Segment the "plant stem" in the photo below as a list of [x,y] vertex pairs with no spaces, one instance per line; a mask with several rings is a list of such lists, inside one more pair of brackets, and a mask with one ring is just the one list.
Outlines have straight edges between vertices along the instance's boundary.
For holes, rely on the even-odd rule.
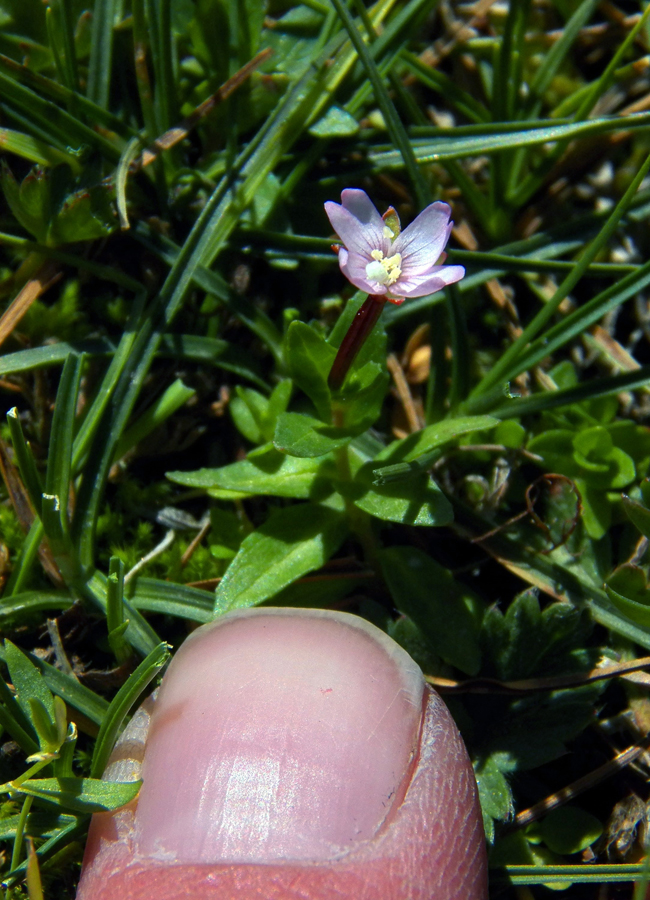
[[381,295],[369,295],[366,300],[356,314],[339,348],[328,377],[328,385],[332,391],[338,391],[343,385],[349,370],[363,344],[377,322],[386,301],[385,297]]

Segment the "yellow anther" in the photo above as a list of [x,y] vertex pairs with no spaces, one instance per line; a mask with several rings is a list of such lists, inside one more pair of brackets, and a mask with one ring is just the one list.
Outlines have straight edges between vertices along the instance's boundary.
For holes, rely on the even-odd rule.
[[398,253],[388,258],[384,258],[384,253],[380,250],[372,250],[371,255],[374,262],[368,263],[366,267],[366,274],[369,280],[379,284],[389,286],[395,283],[401,275],[401,254]]

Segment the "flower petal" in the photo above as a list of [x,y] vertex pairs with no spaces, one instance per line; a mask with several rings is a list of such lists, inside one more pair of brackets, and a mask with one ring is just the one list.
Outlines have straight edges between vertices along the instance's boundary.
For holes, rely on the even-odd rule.
[[378,211],[364,190],[357,189],[346,189],[342,191],[341,198],[343,207],[351,213],[365,226],[372,226],[379,234],[383,235],[384,222]]
[[438,292],[448,285],[461,280],[465,274],[465,269],[461,266],[437,266],[424,276],[401,277],[390,289],[391,295],[410,298],[424,296]]
[[392,252],[402,254],[402,267],[405,277],[410,277],[430,271],[437,261],[448,240],[452,225],[449,221],[451,210],[448,204],[441,202],[436,202],[427,207],[401,234],[392,245]]
[[342,192],[342,206],[329,200],[325,204],[325,210],[332,226],[349,251],[362,254],[370,261],[370,255],[373,250],[387,251],[390,246],[390,240],[384,236],[384,225],[383,220],[365,192],[357,189],[347,189]]
[[357,288],[370,294],[380,295],[386,293],[388,287],[368,280],[366,273],[366,269],[367,261],[365,257],[355,253],[349,253],[342,249],[339,253],[339,262],[340,268],[344,276]]

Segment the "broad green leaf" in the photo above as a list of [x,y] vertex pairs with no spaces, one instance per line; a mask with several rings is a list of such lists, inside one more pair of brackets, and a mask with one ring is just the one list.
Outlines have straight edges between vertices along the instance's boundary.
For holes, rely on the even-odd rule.
[[543,674],[549,670],[553,671],[559,667],[561,671],[570,665],[570,654],[575,647],[586,640],[591,628],[588,617],[570,604],[558,602],[548,605],[542,611],[536,591],[527,590],[515,597],[504,614],[495,606],[490,607],[483,618],[483,641],[487,656],[494,666],[498,677],[504,680],[515,680]]
[[470,589],[455,580],[450,572],[421,551],[413,547],[403,546],[387,548],[381,552],[382,572],[396,607],[414,621],[431,645],[436,654],[469,675],[476,675],[480,668],[481,656],[478,636],[482,611],[480,602]]
[[639,567],[630,564],[626,564],[619,567],[610,577],[605,587],[608,596],[612,602],[625,616],[642,625],[650,628],[650,590],[648,586],[645,572]]
[[130,802],[138,793],[141,782],[124,783],[106,782],[93,778],[69,778],[30,779],[11,786],[17,792],[53,802],[65,810],[83,813],[101,812],[118,808]]
[[578,853],[584,850],[596,841],[603,832],[603,827],[600,821],[593,815],[578,807],[572,806],[564,806],[551,811],[543,820],[540,829],[541,836],[549,849],[559,854],[565,855]]
[[295,321],[290,325],[285,338],[284,346],[285,362],[288,372],[295,383],[312,401],[321,419],[329,423],[331,410],[331,394],[327,382],[330,369],[337,352],[318,331],[303,322]]
[[258,494],[303,499],[321,499],[332,491],[331,480],[337,474],[332,457],[316,458],[301,458],[285,455],[273,448],[266,453],[216,469],[203,469],[188,473],[176,472],[167,473],[167,477],[176,483],[187,486],[207,489],[212,496],[220,497],[220,488],[251,496]]
[[36,700],[40,702],[52,722],[54,721],[54,699],[43,677],[37,668],[20,649],[8,640],[4,640],[5,659],[16,694],[16,698],[21,708],[29,720],[33,721],[32,717],[31,700]]
[[228,568],[217,590],[215,601],[215,615],[234,609],[254,606],[273,596],[301,576],[322,566],[338,548],[347,533],[346,519],[341,512],[326,506],[305,503],[273,511],[264,525],[245,538],[237,555]]
[[278,418],[273,443],[278,450],[295,457],[310,458],[325,456],[332,451],[349,443],[355,435],[353,429],[347,429],[337,428],[325,425],[319,420],[304,414],[287,412],[281,414]]
[[377,486],[373,485],[374,462],[369,462],[359,470],[352,486],[352,495],[356,506],[379,519],[410,525],[431,526],[444,526],[453,521],[453,510],[450,502],[435,482],[425,473],[411,479]]
[[489,757],[475,764],[475,773],[487,839],[490,844],[494,839],[494,827],[493,820],[502,821],[509,821],[514,811],[514,803],[511,789],[504,775],[499,769],[494,760]]
[[650,510],[643,504],[631,499],[624,494],[622,498],[624,511],[628,517],[645,537],[650,538]]
[[25,178],[20,186],[5,161],[3,159],[0,177],[0,183],[7,203],[18,222],[40,242],[44,242],[50,215],[50,201],[49,182],[42,167],[35,167]]
[[312,125],[308,130],[312,136],[320,138],[325,138],[348,137],[357,133],[359,129],[358,121],[351,114],[337,106],[333,105],[322,118]]
[[236,396],[232,400],[229,406],[230,412],[234,422],[239,431],[249,440],[253,443],[260,444],[265,440],[263,432],[264,419],[268,411],[269,399],[262,394],[252,389],[242,387],[238,385],[236,389]]
[[88,189],[82,189],[67,196],[60,208],[51,221],[47,235],[47,243],[53,246],[81,241],[93,240],[107,236],[118,227],[117,214],[111,204],[109,188],[103,185]]
[[441,660],[433,651],[431,645],[415,622],[406,615],[402,615],[396,620],[390,620],[388,626],[388,633],[394,640],[404,648],[420,667],[425,674],[433,676],[443,674]]

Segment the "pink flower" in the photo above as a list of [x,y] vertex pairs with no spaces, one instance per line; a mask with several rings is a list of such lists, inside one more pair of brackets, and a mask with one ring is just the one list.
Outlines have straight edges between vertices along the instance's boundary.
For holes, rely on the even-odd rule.
[[386,299],[399,305],[406,298],[425,296],[436,292],[464,277],[464,267],[437,265],[449,238],[453,224],[450,220],[451,208],[444,201],[430,204],[402,233],[396,211],[390,209],[383,219],[364,190],[346,188],[341,195],[342,205],[329,201],[325,203],[325,209],[331,224],[345,246],[339,249],[339,265],[346,278],[359,289],[373,295],[386,295]]

